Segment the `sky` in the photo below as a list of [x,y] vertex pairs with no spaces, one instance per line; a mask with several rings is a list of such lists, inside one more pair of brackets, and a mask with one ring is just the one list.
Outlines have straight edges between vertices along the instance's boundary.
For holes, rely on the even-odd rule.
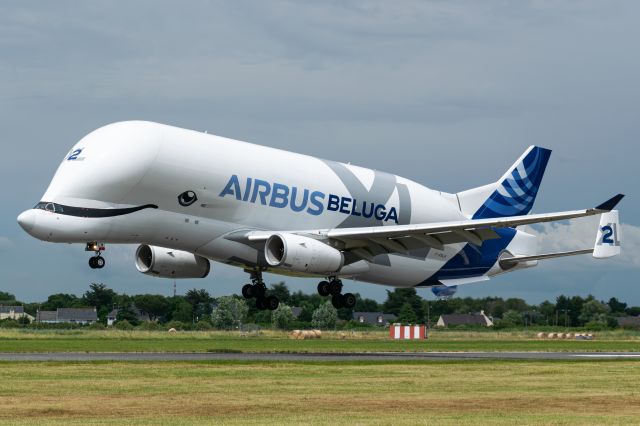
[[[114,1],[0,2],[0,267],[0,288],[25,301],[41,301],[54,292],[83,293],[91,282],[102,282],[119,292],[171,294],[173,282],[141,275],[134,267],[134,246],[107,246],[107,268],[91,271],[83,246],[44,243],[27,236],[16,223],[17,214],[39,201],[64,154],[75,142],[94,129],[114,121],[139,119],[155,121],[391,172],[440,190],[455,192],[495,181],[529,145],[537,144],[554,150],[533,211],[546,212],[592,207],[619,192],[627,194],[621,205],[623,255],[610,261],[598,261],[587,257],[542,261],[538,267],[459,288],[458,296],[521,297],[534,304],[561,294],[619,298],[640,306],[640,201],[636,188],[640,182],[637,161],[640,151],[640,57],[638,53],[640,2],[632,1],[350,1],[304,2],[274,1]],[[579,249],[593,246],[596,225],[590,218],[536,227],[542,251]],[[203,287],[215,296],[237,293],[248,277],[241,270],[216,263],[207,279],[177,281],[178,292]],[[346,281],[345,290],[383,301],[388,287]],[[284,279],[294,290],[315,291],[316,280],[265,276],[267,284]],[[434,298],[425,288],[419,294]]]

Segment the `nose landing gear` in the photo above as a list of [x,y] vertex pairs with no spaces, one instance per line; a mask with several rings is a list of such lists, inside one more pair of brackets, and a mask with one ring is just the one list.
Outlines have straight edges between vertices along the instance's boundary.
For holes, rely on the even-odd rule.
[[341,280],[336,277],[330,277],[328,281],[321,281],[318,285],[317,289],[320,296],[332,296],[331,300],[332,304],[336,309],[345,308],[354,308],[357,300],[352,293],[341,294],[343,285]]
[[279,305],[279,299],[273,295],[267,296],[266,294],[267,288],[263,280],[261,271],[245,270],[245,271],[250,273],[252,284],[245,284],[242,288],[242,294],[245,299],[249,299],[256,298],[256,307],[260,310],[276,310]]
[[89,242],[86,246],[85,251],[92,251],[96,254],[89,259],[89,266],[93,269],[102,269],[106,263],[105,259],[101,256],[101,252],[105,250],[105,246],[103,244],[96,242]]

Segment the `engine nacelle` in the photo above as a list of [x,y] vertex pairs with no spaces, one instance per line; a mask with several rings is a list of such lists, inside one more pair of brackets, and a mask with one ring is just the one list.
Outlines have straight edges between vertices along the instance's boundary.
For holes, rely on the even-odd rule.
[[168,278],[204,278],[210,273],[210,263],[208,259],[188,252],[143,244],[137,248],[135,258],[135,262],[137,270],[145,274],[157,277]]
[[292,271],[306,273],[325,275],[330,275],[340,270],[344,263],[344,258],[342,253],[338,250],[320,241],[307,237],[294,234],[282,233],[284,234],[274,234],[266,241],[265,248],[265,257],[268,264],[273,267],[278,267]]

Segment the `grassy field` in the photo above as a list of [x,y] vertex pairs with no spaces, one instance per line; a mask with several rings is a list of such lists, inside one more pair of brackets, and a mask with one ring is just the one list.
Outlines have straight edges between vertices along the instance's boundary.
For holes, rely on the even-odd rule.
[[629,361],[533,362],[501,362],[489,361],[431,362],[276,363],[272,362],[178,362],[134,363],[116,362],[64,363],[0,363],[0,421],[4,424],[104,424],[279,424],[283,423],[310,424],[483,424],[637,424],[640,418],[640,362]]
[[292,340],[286,332],[265,331],[260,334],[251,334],[241,337],[238,332],[179,332],[174,334],[158,331],[72,330],[63,331],[57,330],[0,330],[0,352],[164,352],[168,351],[185,352],[362,352],[385,351],[640,351],[640,336],[639,332],[613,331],[596,333],[596,340],[590,341],[537,339],[534,332],[482,332],[444,331],[432,332],[428,341],[396,341],[388,339],[386,331],[352,332],[325,332],[320,340]]

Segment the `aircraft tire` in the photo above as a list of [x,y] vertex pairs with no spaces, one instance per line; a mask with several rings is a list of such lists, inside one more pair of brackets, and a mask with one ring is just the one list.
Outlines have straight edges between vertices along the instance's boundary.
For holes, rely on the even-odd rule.
[[277,309],[279,305],[279,299],[274,296],[270,296],[265,299],[264,300],[264,304],[267,309],[273,311]]
[[259,310],[265,310],[266,308],[265,303],[265,299],[262,297],[257,297],[256,300],[256,308]]
[[253,291],[254,297],[259,298],[265,298],[266,288],[264,284],[254,284],[253,287]]
[[95,259],[95,264],[97,269],[101,269],[105,266],[106,262],[104,258],[100,256],[97,256],[93,259]]
[[357,300],[354,294],[350,293],[345,293],[342,297],[344,307],[349,308],[354,308],[356,304]]
[[340,294],[336,294],[338,295],[333,295],[331,302],[334,308],[339,309],[344,307],[344,296]]
[[339,279],[335,279],[331,281],[330,280],[328,289],[330,294],[335,296],[340,294],[342,290],[342,283]]
[[254,297],[255,295],[254,288],[252,284],[245,284],[242,288],[242,296],[246,299],[250,299]]
[[90,257],[88,262],[91,269],[96,269],[97,265],[96,267],[95,257]]
[[324,297],[330,295],[329,289],[329,285],[330,285],[328,281],[322,281],[317,285],[317,290],[319,295]]

